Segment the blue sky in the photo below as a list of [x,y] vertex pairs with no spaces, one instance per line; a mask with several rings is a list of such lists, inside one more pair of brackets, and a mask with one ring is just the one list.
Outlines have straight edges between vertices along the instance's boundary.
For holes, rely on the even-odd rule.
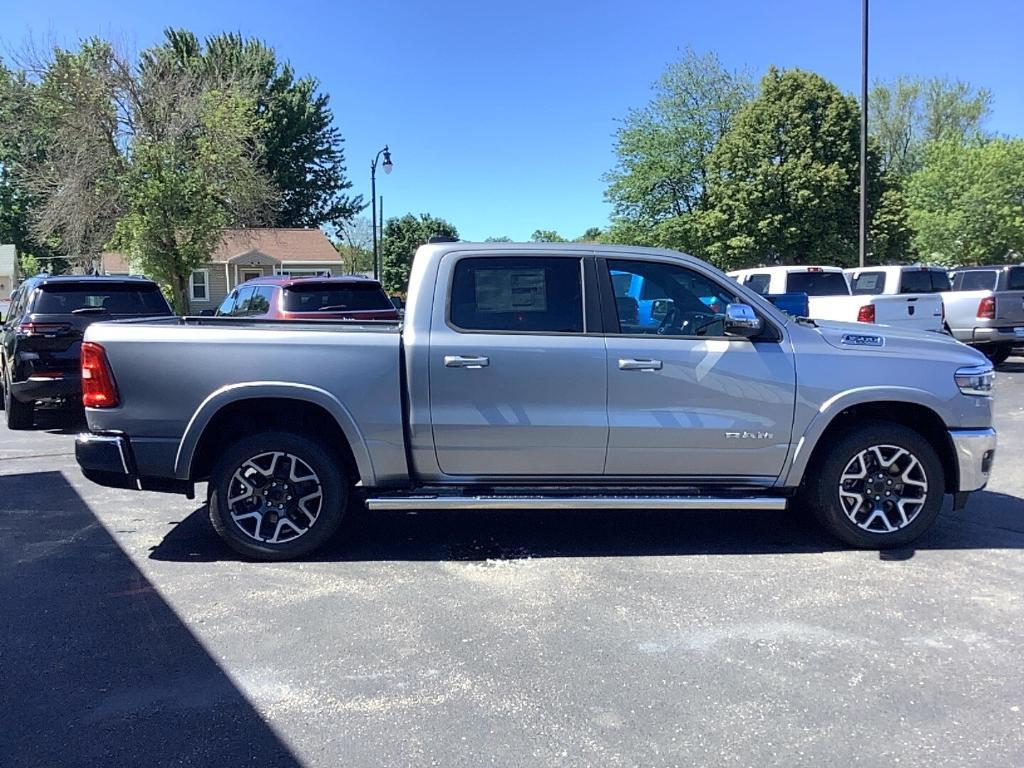
[[[395,173],[377,180],[387,215],[428,212],[451,220],[466,240],[502,235],[525,240],[534,229],[556,229],[569,238],[608,220],[601,176],[613,164],[612,143],[617,119],[648,100],[652,83],[685,46],[717,51],[727,66],[750,68],[758,77],[770,64],[816,70],[850,93],[860,88],[860,0],[743,0],[640,2],[479,1],[391,2],[220,1],[159,3],[100,0],[8,2],[4,4],[0,42],[7,51],[27,39],[70,43],[83,36],[102,34],[139,49],[160,40],[164,26],[188,27],[202,36],[226,30],[264,38],[301,72],[316,75],[329,95],[346,142],[346,160],[355,191],[369,197],[369,160],[385,142],[393,149]],[[1024,133],[1023,3],[1018,0],[949,1],[874,0],[872,11],[872,77],[949,75],[991,88],[996,101],[990,129],[1016,135]]]

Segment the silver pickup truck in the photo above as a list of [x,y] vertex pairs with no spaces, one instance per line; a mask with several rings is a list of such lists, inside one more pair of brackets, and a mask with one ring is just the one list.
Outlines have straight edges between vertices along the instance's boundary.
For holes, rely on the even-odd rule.
[[997,445],[992,423],[993,368],[982,354],[942,334],[793,319],[705,262],[672,251],[592,245],[443,243],[423,246],[414,259],[404,325],[196,318],[92,324],[83,347],[83,393],[90,432],[77,438],[77,459],[87,477],[103,485],[185,493],[205,480],[212,524],[230,546],[253,559],[283,559],[309,553],[334,533],[347,509],[364,502],[370,510],[627,508],[783,510],[791,500],[813,509],[823,526],[849,545],[876,548],[905,545],[929,529],[947,493],[961,509],[969,492],[985,487]]
[[945,308],[946,324],[954,337],[981,350],[996,365],[1002,364],[1010,355],[1014,346],[1024,344],[1024,265],[961,268],[951,273],[952,291],[942,293]]

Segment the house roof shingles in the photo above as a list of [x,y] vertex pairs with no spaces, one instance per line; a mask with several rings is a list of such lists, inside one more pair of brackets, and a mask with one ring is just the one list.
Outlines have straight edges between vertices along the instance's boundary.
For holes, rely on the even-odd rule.
[[[323,232],[317,228],[253,228],[225,230],[223,238],[210,258],[210,263],[223,263],[243,254],[255,251],[263,253],[281,262],[339,262],[342,258]],[[128,260],[125,254],[105,251],[102,255],[104,271],[110,273],[128,273]]]

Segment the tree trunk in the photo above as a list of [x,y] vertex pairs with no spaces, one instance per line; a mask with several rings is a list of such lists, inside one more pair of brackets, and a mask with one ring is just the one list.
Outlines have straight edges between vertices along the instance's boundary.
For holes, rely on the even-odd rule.
[[172,295],[172,307],[176,314],[181,315],[185,315],[189,314],[190,308],[188,297],[188,278],[180,275],[174,275],[170,283]]

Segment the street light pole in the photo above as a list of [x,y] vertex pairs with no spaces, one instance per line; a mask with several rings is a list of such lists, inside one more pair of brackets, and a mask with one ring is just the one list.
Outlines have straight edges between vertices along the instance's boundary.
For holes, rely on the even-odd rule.
[[373,261],[373,273],[375,279],[380,279],[380,267],[378,253],[377,222],[377,201],[375,187],[375,176],[377,164],[383,154],[384,161],[382,166],[386,175],[390,173],[393,167],[389,149],[386,144],[383,149],[379,150],[376,156],[371,162],[371,189],[372,223]]
[[860,148],[860,179],[859,202],[859,265],[862,269],[865,265],[867,245],[867,156],[868,112],[868,34],[869,0],[862,0],[862,61],[861,84],[861,125]]

